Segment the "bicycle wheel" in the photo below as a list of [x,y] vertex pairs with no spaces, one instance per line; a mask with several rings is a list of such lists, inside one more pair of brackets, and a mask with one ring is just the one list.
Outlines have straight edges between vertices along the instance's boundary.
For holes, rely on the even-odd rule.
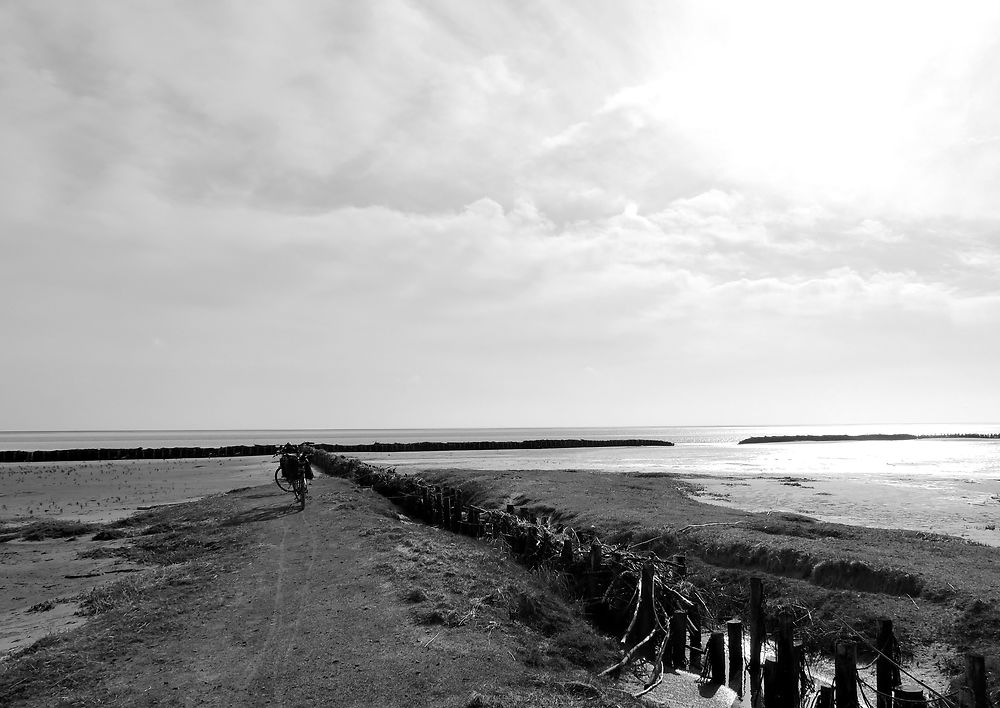
[[300,477],[295,480],[294,485],[295,495],[300,505],[300,509],[304,510],[306,504],[307,488],[304,478]]
[[291,481],[283,477],[281,473],[281,468],[279,467],[275,472],[275,482],[281,491],[290,492],[294,491]]

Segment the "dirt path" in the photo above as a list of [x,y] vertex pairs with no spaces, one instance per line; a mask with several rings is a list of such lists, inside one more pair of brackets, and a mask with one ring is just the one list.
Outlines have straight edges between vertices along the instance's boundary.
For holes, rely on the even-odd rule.
[[289,496],[272,487],[254,488],[152,513],[131,539],[139,553],[170,559],[209,548],[187,561],[145,572],[114,597],[120,605],[95,617],[83,627],[42,641],[34,650],[0,663],[0,704],[32,706],[68,705],[287,706],[527,706],[630,705],[626,697],[611,687],[589,688],[590,674],[564,657],[576,650],[578,664],[608,665],[614,649],[548,599],[527,615],[516,613],[520,597],[543,597],[536,582],[501,553],[485,544],[400,518],[389,502],[342,479],[317,478],[309,505],[300,513]]
[[[154,512],[136,524],[131,541],[139,553],[169,561],[193,552],[189,559],[132,577],[114,608],[97,616],[82,628],[42,641],[38,649],[0,664],[0,704],[23,706],[78,705],[159,706],[436,706],[459,708],[505,708],[639,705],[622,688],[596,679],[593,673],[613,663],[618,652],[613,643],[594,634],[540,581],[490,545],[405,519],[386,499],[339,478],[316,479],[308,507],[300,513],[289,495],[267,485]],[[690,678],[669,679],[657,696],[673,705],[729,706],[733,698],[724,690],[707,700]]]

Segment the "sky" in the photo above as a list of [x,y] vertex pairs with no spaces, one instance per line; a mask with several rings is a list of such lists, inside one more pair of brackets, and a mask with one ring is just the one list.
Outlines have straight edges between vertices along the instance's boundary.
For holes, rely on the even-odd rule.
[[682,425],[1000,421],[1000,5],[993,2],[638,2],[458,0],[97,1],[0,2],[0,430]]

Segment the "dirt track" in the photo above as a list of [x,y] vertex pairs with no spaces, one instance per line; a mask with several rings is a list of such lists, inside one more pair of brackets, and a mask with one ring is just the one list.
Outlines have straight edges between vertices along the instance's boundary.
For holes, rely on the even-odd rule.
[[[538,583],[502,553],[482,543],[400,518],[389,502],[344,480],[323,477],[315,481],[311,502],[303,513],[290,503],[293,498],[271,486],[249,489],[162,511],[156,522],[179,530],[162,536],[213,549],[199,559],[153,571],[155,582],[122,607],[99,615],[84,627],[42,642],[38,649],[0,664],[0,705],[391,706],[581,706],[634,704],[621,690],[597,683],[579,664],[602,668],[615,656],[610,644],[554,605],[516,615],[523,597],[540,598]],[[134,543],[156,545],[158,537],[138,528]]]

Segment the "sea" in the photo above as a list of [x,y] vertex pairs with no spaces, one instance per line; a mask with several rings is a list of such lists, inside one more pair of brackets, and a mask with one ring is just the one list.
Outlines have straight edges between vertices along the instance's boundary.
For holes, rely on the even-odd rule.
[[202,446],[312,442],[338,444],[392,442],[565,439],[648,439],[674,442],[673,447],[629,447],[357,454],[366,461],[412,472],[435,468],[490,470],[588,469],[610,474],[673,473],[699,486],[702,500],[751,511],[792,512],[843,523],[946,533],[1000,547],[1000,439],[932,439],[889,441],[802,442],[738,445],[739,440],[756,436],[897,433],[919,435],[1000,434],[1000,423],[944,423],[936,424],[621,427],[382,429],[63,431],[0,431],[0,449],[41,450],[83,448]]

